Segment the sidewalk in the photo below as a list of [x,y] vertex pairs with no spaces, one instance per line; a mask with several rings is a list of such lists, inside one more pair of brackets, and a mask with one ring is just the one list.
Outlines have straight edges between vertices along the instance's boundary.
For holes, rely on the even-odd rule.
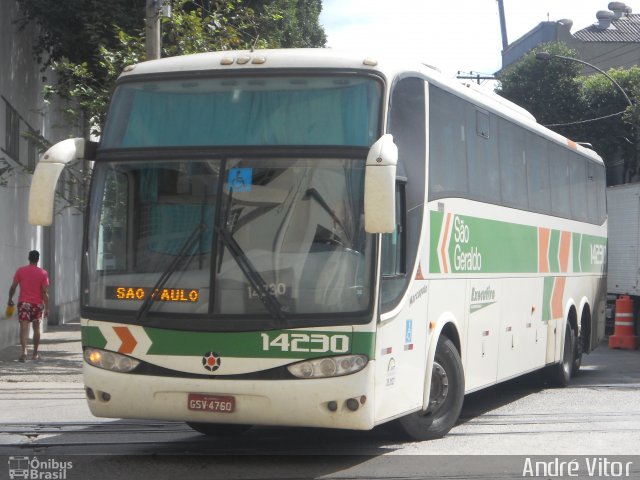
[[20,350],[19,343],[0,350],[0,383],[8,382],[12,383],[19,382],[51,382],[82,383],[81,369],[82,365],[82,353],[80,337],[80,322],[61,325],[52,325],[47,327],[47,331],[41,334],[41,340],[39,350],[40,360],[36,361],[30,360],[33,351],[31,338],[28,346],[29,354],[25,363],[19,362]]
[[[36,361],[31,360],[32,351],[32,340],[28,346],[29,354],[25,363],[18,362],[21,347],[17,344],[0,350],[0,423],[5,431],[9,424],[13,429],[17,425],[27,426],[45,423],[93,422],[98,421],[90,412],[86,401],[82,379],[82,353],[80,336],[80,322],[61,325],[50,325],[42,335],[39,350],[40,360]],[[0,445],[18,442],[27,444],[32,440],[22,435],[15,436],[3,434],[0,438]]]

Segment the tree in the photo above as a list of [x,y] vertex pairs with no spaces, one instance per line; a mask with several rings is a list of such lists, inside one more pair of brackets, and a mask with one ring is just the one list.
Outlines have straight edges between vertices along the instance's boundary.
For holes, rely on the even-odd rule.
[[28,0],[17,0],[24,16],[16,21],[20,29],[30,23],[38,24],[39,34],[33,52],[37,60],[46,67],[53,62],[65,59],[72,63],[79,64],[86,63],[90,68],[101,46],[112,48],[117,47],[117,38],[112,27],[116,25],[124,31],[131,32],[144,28],[145,0]]
[[270,42],[273,47],[283,48],[324,47],[326,43],[326,35],[319,23],[319,18],[322,8],[322,0],[276,0],[269,2],[258,0],[247,0],[247,6],[258,13],[258,30],[262,32],[270,32]]
[[629,69],[612,69],[607,72],[625,91],[632,101],[634,106],[629,106],[625,98],[606,76],[599,74],[590,75],[582,79],[582,91],[585,110],[589,112],[590,118],[609,117],[593,122],[589,122],[583,126],[584,135],[588,136],[595,150],[601,154],[610,167],[614,167],[619,161],[623,163],[621,182],[640,181],[640,172],[638,168],[640,137],[640,109],[638,103],[640,96],[640,67],[635,66]]
[[[113,0],[106,2],[95,0],[19,0],[24,16],[19,25],[34,22],[40,26],[41,33],[33,54],[57,73],[57,81],[45,86],[45,98],[56,95],[71,102],[66,110],[70,120],[86,127],[93,134],[99,134],[105,118],[107,103],[118,76],[124,67],[144,60],[144,20],[145,0]],[[278,47],[323,47],[326,43],[326,35],[318,22],[322,5],[320,0],[172,0],[172,17],[162,19],[162,57],[218,50]]]
[[[45,101],[56,96],[66,101],[65,113],[68,121],[88,134],[99,135],[105,120],[107,106],[117,78],[125,67],[145,60],[144,20],[146,0],[17,0],[24,16],[16,22],[20,28],[31,22],[37,24],[40,32],[33,54],[44,70],[49,66],[56,74],[56,79],[45,86]],[[218,50],[278,47],[323,47],[326,42],[326,36],[318,20],[322,5],[321,0],[171,0],[173,16],[162,19],[162,57]],[[85,171],[80,170],[77,175],[73,172],[67,175],[70,188],[63,187],[60,192],[79,191],[73,186],[89,178]],[[64,205],[83,209],[85,197],[72,198],[61,193]],[[0,166],[0,186],[11,173],[12,167]],[[46,138],[36,138],[37,143],[44,148],[50,145]]]
[[[536,53],[546,51],[552,54],[574,57],[577,53],[563,44],[555,43],[547,43],[542,45],[526,54],[520,61],[515,63],[499,74],[498,78],[500,83],[495,92],[528,110],[542,125],[553,125],[577,121],[584,117],[583,105],[580,95],[580,83],[579,79],[582,68],[578,63],[554,61],[550,62],[542,62],[536,59]],[[575,129],[570,126],[563,127],[557,126],[551,128],[566,136],[573,136]]]

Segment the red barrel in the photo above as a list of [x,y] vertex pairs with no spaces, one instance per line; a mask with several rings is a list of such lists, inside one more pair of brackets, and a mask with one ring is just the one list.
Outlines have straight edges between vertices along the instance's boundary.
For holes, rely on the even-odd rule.
[[634,317],[633,313],[634,309],[632,297],[626,296],[621,296],[616,300],[615,309],[615,317],[614,334],[609,337],[609,348],[614,348],[634,350],[637,348],[637,343],[638,337],[634,335]]

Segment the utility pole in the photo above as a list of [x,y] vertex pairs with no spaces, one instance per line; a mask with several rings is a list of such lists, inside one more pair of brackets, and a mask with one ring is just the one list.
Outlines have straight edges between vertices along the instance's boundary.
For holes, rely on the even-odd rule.
[[502,44],[503,51],[507,49],[508,45],[508,42],[506,26],[505,13],[503,0],[497,0],[498,5],[499,9],[500,24],[501,28]]
[[161,0],[146,0],[145,27],[145,38],[146,60],[160,59],[160,47],[161,43],[160,38],[160,13],[161,9],[159,4],[161,4]]
[[496,80],[495,76],[491,75],[487,75],[472,71],[467,73],[467,72],[458,71],[456,78],[461,79],[476,80],[477,84],[480,85],[482,80]]

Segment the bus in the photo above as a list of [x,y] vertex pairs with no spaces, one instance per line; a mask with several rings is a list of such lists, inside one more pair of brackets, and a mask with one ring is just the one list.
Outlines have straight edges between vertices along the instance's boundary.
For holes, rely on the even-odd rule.
[[412,440],[440,438],[457,424],[464,395],[543,368],[551,383],[564,387],[579,368],[583,354],[597,346],[604,336],[606,237],[605,168],[598,154],[537,124],[529,113],[494,94],[449,79],[429,65],[341,53],[326,48],[214,52],[156,60],[128,66],[118,79],[99,144],[68,138],[45,153],[34,175],[30,196],[31,223],[50,224],[56,179],[65,164],[80,157],[94,160],[82,256],[81,317],[84,380],[89,408],[96,417],[178,420],[207,435],[237,435],[254,426],[295,426],[366,430],[391,421]]

